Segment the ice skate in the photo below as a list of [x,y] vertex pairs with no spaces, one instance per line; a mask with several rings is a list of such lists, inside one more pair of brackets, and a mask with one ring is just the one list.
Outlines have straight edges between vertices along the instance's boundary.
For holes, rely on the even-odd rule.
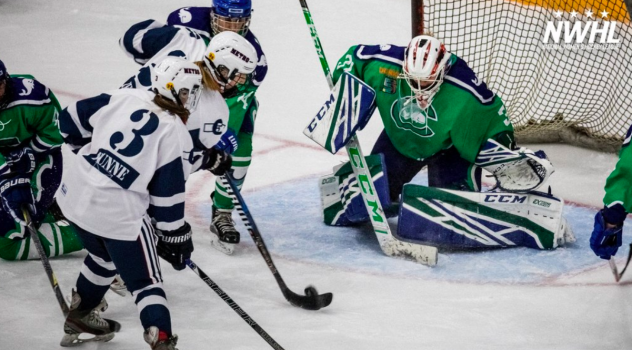
[[232,218],[232,210],[224,210],[218,209],[213,206],[213,219],[210,226],[211,236],[211,244],[214,248],[227,255],[232,255],[235,247],[240,240],[240,233],[235,228],[235,224]]
[[175,346],[177,342],[178,338],[175,334],[169,337],[166,332],[160,331],[156,326],[151,326],[145,331],[144,335],[144,339],[147,344],[149,344],[152,350],[178,350]]
[[106,342],[114,339],[114,333],[120,331],[120,324],[114,320],[105,319],[100,316],[100,312],[108,308],[104,298],[101,303],[91,311],[79,311],[77,309],[81,302],[80,296],[73,289],[71,299],[70,312],[66,319],[64,326],[64,330],[65,334],[60,343],[61,347],[68,347],[77,345],[82,343],[95,341]]

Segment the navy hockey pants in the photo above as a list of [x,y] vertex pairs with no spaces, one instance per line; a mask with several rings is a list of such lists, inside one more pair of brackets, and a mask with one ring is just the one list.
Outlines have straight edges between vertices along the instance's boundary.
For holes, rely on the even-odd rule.
[[416,160],[402,155],[394,146],[384,130],[382,131],[372,150],[371,154],[383,153],[384,157],[389,186],[391,201],[396,203],[403,189],[403,185],[411,181],[415,175],[421,171],[424,166],[428,166],[428,183],[430,187],[445,188],[459,190],[479,191],[481,186],[481,169],[462,158],[454,147],[442,151],[422,161]]
[[134,297],[144,330],[153,325],[168,333],[172,334],[170,315],[165,292],[162,287],[162,278],[159,260],[156,250],[157,238],[150,222],[147,218],[142,225],[139,237],[134,241],[127,241],[105,238],[89,232],[74,224],[72,224],[89,255],[85,258],[77,284],[77,291],[81,298],[80,310],[90,310],[96,307],[106,293],[117,272],[121,277]]

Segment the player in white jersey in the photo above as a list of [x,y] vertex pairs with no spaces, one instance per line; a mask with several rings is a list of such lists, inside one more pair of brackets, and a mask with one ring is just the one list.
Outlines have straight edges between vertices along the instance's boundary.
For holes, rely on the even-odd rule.
[[164,290],[158,256],[168,261],[178,270],[184,269],[193,249],[190,225],[184,221],[185,182],[195,164],[218,175],[230,168],[230,157],[214,148],[207,151],[196,152],[186,125],[190,112],[195,110],[200,96],[202,73],[196,65],[179,58],[169,58],[160,63],[154,71],[152,79],[154,91],[122,89],[106,93],[71,104],[61,113],[59,126],[63,139],[78,156],[64,172],[58,201],[60,207],[73,226],[89,254],[84,261],[71,301],[70,312],[64,326],[65,335],[60,345],[69,346],[85,341],[78,337],[82,333],[94,334],[91,340],[104,341],[111,340],[121,326],[114,321],[101,318],[95,309],[108,289],[116,273],[120,275],[134,297],[145,333],[145,340],[153,350],[174,350],[177,338],[172,332],[169,310]]
[[[247,80],[256,68],[256,50],[246,39],[232,32],[223,32],[214,36],[207,45],[205,41],[199,41],[193,40],[184,58],[196,64],[203,73],[203,86],[197,109],[191,113],[187,127],[193,139],[195,147],[199,149],[207,149],[213,147],[232,153],[237,147],[235,135],[231,132],[227,133],[228,127],[229,109],[221,93],[234,89],[239,81]],[[157,62],[166,57],[181,56],[182,51],[167,48],[158,53],[141,68],[136,75],[130,78],[123,84],[122,88],[151,89],[152,82],[150,78]]]
[[[249,26],[252,12],[252,0],[213,0],[211,7],[188,6],[174,11],[168,16],[166,24],[153,20],[147,20],[136,24],[129,28],[120,40],[120,45],[124,52],[138,63],[143,64],[168,55],[180,55],[190,57],[197,57],[202,49],[202,45],[224,32],[233,32],[240,35],[255,48],[256,54],[253,58],[257,65],[254,71],[247,79],[241,80],[236,88],[222,91],[228,105],[230,113],[228,128],[224,138],[231,142],[226,142],[233,157],[232,173],[238,188],[242,187],[252,160],[254,128],[259,105],[256,92],[263,82],[268,70],[266,57],[258,40]],[[216,179],[215,189],[211,195],[212,201],[211,244],[224,253],[230,254],[240,239],[240,233],[235,229],[232,214],[234,208],[231,197],[220,180]]]

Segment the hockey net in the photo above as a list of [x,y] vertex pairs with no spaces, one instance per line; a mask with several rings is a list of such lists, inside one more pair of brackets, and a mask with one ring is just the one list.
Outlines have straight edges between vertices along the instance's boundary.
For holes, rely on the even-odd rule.
[[[632,121],[632,31],[623,0],[580,1],[542,0],[509,1],[505,0],[423,0],[423,11],[416,9],[423,21],[424,30],[433,34],[446,44],[447,49],[464,59],[483,80],[503,99],[520,143],[564,142],[614,153],[619,149],[626,132]],[[544,42],[546,27],[550,21],[556,26],[566,21],[572,26],[581,21],[583,26],[595,20],[602,29],[607,22],[615,27],[613,38],[620,40],[618,44],[589,48],[579,45],[561,47],[546,45],[555,41]],[[590,40],[586,37],[582,43],[590,45]],[[596,43],[600,43],[600,36],[596,34]],[[559,43],[565,44],[563,35]]]

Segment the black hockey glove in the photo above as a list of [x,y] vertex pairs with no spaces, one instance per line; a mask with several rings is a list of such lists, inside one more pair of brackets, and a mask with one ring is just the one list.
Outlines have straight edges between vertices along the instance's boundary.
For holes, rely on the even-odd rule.
[[35,154],[33,150],[29,147],[24,147],[24,148],[11,152],[6,156],[6,161],[9,166],[12,173],[25,174],[30,174],[35,170],[36,166]]
[[232,166],[232,159],[231,155],[224,151],[219,150],[213,146],[212,148],[205,152],[203,161],[200,169],[210,170],[214,175],[219,176],[224,175]]
[[32,217],[37,214],[32,190],[30,184],[30,175],[19,175],[14,177],[0,181],[0,196],[2,200],[2,208],[8,213],[17,221],[24,226],[27,226],[22,212],[22,206],[25,204],[30,211]]
[[157,251],[159,256],[170,263],[171,263],[174,269],[179,271],[185,269],[186,265],[186,260],[190,258],[194,249],[191,237],[192,233],[190,225],[185,222],[184,226],[172,231],[164,231],[156,230],[159,239],[157,245]]

